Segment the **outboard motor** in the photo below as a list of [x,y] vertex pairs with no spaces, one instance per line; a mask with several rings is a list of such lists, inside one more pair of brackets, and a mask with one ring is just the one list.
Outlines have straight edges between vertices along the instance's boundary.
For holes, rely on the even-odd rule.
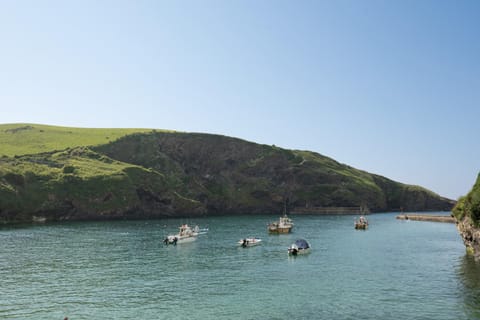
[[288,250],[289,254],[290,254],[294,256],[296,256],[298,254],[299,250],[298,246],[294,244],[292,244]]

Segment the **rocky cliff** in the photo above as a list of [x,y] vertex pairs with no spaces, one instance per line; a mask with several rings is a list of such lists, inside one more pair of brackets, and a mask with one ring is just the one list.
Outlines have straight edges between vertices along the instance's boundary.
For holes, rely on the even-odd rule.
[[480,175],[479,175],[475,184],[470,192],[459,200],[453,210],[453,214],[457,220],[457,228],[462,238],[468,253],[474,255],[476,259],[480,259]]
[[345,207],[360,206],[367,207],[372,211],[386,211],[403,209],[409,211],[450,210],[455,202],[439,196],[421,187],[402,184],[377,175],[356,169],[314,152],[282,149],[274,146],[262,145],[224,136],[192,133],[153,132],[128,134],[112,142],[89,147],[83,146],[32,154],[4,156],[0,159],[0,222],[29,221],[33,219],[59,220],[70,219],[119,219],[179,216],[269,213],[280,213],[287,200],[289,209],[297,207]]

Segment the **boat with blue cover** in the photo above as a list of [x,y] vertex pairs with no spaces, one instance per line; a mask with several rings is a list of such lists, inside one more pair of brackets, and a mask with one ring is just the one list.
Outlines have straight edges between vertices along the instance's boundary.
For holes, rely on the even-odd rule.
[[288,254],[291,255],[295,256],[301,254],[306,254],[310,252],[311,248],[309,243],[304,239],[297,239],[288,249]]

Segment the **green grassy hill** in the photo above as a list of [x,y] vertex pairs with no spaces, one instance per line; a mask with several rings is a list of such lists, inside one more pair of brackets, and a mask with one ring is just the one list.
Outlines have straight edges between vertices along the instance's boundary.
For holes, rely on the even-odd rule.
[[289,209],[297,207],[338,207],[367,206],[373,211],[404,210],[449,210],[454,203],[420,187],[406,185],[341,164],[332,159],[313,152],[283,149],[219,135],[171,132],[145,129],[78,129],[28,124],[0,125],[0,144],[3,155],[0,159],[0,222],[30,221],[39,217],[49,220],[114,219],[248,213],[279,213],[288,198]]

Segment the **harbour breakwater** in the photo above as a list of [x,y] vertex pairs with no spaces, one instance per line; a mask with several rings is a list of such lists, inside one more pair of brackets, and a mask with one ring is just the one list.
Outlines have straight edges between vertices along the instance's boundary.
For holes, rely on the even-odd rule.
[[402,214],[396,216],[396,219],[405,220],[425,221],[436,222],[456,223],[456,222],[455,218],[451,216],[441,215],[418,214]]
[[323,214],[346,215],[350,215],[365,214],[369,213],[368,208],[362,207],[296,207],[289,213],[296,214]]

